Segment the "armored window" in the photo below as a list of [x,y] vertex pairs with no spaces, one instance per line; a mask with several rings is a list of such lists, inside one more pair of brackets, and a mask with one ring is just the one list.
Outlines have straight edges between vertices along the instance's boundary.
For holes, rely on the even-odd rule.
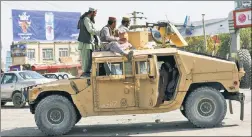
[[43,60],[53,60],[53,49],[43,49],[42,52],[43,56]]
[[59,48],[59,57],[65,57],[69,56],[69,52],[68,48]]
[[132,62],[127,62],[123,63],[125,64],[125,75],[133,75],[132,70]]
[[150,71],[150,67],[149,62],[145,61],[139,61],[135,63],[135,69],[136,67],[135,71],[136,69],[136,74],[148,74]]
[[100,76],[104,76],[115,75],[123,75],[123,63],[121,62],[113,62],[111,63],[99,63],[98,65],[99,71],[97,72],[98,74],[96,75]]

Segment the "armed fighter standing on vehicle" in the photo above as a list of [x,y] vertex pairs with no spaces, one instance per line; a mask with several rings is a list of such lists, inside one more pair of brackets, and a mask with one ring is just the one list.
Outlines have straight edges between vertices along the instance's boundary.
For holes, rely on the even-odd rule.
[[94,51],[95,47],[94,43],[95,39],[96,30],[94,27],[94,22],[95,24],[94,17],[96,16],[97,10],[90,8],[88,12],[84,13],[80,18],[79,22],[78,23],[78,29],[80,29],[79,37],[78,38],[79,44],[78,48],[80,51],[82,67],[83,74],[81,75],[89,77],[91,72],[92,56],[92,52]]

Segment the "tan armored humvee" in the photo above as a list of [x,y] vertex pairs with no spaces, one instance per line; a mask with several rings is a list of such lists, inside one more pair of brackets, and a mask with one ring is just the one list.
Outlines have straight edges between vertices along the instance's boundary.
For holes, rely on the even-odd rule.
[[60,135],[68,133],[72,128],[82,117],[95,116],[106,116],[130,114],[145,114],[167,112],[180,109],[183,115],[193,124],[198,127],[213,127],[219,125],[225,117],[227,109],[226,99],[240,101],[241,103],[241,121],[243,118],[244,95],[239,92],[240,81],[244,73],[242,66],[234,62],[223,59],[220,59],[183,51],[176,48],[162,48],[160,49],[136,50],[135,49],[130,60],[120,55],[109,52],[93,52],[92,73],[90,78],[78,78],[65,80],[61,80],[42,85],[38,85],[29,90],[27,95],[31,113],[35,115],[35,120],[39,129],[47,135]]

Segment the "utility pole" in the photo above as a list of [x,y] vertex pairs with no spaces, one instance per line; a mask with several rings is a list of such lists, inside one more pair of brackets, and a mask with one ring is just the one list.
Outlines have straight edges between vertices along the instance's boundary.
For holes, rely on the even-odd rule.
[[129,13],[133,16],[129,18],[133,18],[133,25],[137,25],[137,18],[140,19],[148,19],[145,17],[141,16],[137,16],[137,14],[142,14],[142,15],[145,13],[141,12],[133,11],[133,13]]
[[205,25],[204,18],[205,14],[202,14],[202,19],[203,27],[204,41],[205,50],[207,51],[207,40],[206,36]]

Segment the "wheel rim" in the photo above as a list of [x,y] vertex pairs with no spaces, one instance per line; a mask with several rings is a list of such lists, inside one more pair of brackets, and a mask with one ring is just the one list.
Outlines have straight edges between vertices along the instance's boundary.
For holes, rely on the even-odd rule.
[[62,110],[58,108],[53,108],[49,110],[47,114],[47,118],[50,123],[55,124],[59,124],[63,121],[64,117],[64,114]]
[[215,105],[213,101],[209,99],[203,99],[199,101],[197,109],[199,114],[202,116],[208,117],[209,116],[213,115],[213,114],[215,110]]

